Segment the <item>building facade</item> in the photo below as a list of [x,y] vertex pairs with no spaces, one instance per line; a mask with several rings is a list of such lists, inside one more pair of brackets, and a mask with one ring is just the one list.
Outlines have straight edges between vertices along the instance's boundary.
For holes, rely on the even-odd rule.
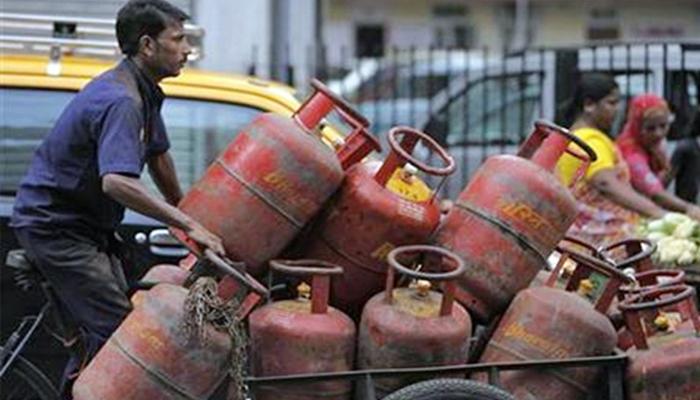
[[[394,48],[474,48],[497,52],[515,51],[528,47],[578,45],[595,40],[661,40],[700,39],[700,0],[587,0],[347,0],[169,0],[192,15],[193,22],[207,30],[202,43],[205,57],[197,63],[198,67],[226,72],[249,73],[302,85],[311,75],[342,74],[362,57],[390,56]],[[114,18],[118,9],[126,0],[2,0],[0,4],[0,12],[14,12],[89,17]]]

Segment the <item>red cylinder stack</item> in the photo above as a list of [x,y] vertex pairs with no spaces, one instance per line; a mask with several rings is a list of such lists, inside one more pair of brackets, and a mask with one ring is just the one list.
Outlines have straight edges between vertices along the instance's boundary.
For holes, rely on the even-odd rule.
[[[616,342],[616,331],[604,314],[621,284],[630,280],[606,262],[570,249],[559,248],[560,254],[576,262],[577,266],[565,285],[566,291],[545,286],[525,289],[518,294],[502,318],[480,359],[482,363],[545,359],[559,359],[607,355],[612,353]],[[598,370],[594,368],[578,368],[553,371],[544,371],[531,369],[505,372],[501,374],[501,381],[504,387],[518,398],[547,400],[570,399],[584,399],[592,390]]]
[[[267,261],[280,253],[315,214],[340,185],[344,176],[343,166],[359,160],[380,144],[366,129],[368,122],[345,102],[330,92],[326,86],[315,80],[311,83],[315,91],[291,119],[270,113],[259,116],[239,133],[180,202],[178,207],[221,238],[228,256],[246,263],[251,274],[259,276],[265,272]],[[313,133],[320,122],[334,108],[352,125],[351,141],[352,151],[340,151],[343,161]],[[184,233],[174,230],[175,234],[187,243]]]
[[[434,194],[425,200],[413,199],[388,187],[389,178],[401,180],[407,186],[423,183],[411,173],[407,163],[428,175],[446,177],[454,170],[454,162],[444,149],[425,133],[406,127],[396,127],[389,131],[388,136],[391,152],[378,170],[375,163],[356,164],[348,170],[346,179],[341,189],[321,216],[306,240],[302,252],[304,257],[321,259],[341,265],[345,273],[333,282],[331,302],[357,320],[366,301],[382,289],[387,269],[386,256],[395,246],[426,242],[439,223],[440,211]],[[425,164],[411,155],[414,148],[419,142],[438,155],[445,167],[436,168]]]

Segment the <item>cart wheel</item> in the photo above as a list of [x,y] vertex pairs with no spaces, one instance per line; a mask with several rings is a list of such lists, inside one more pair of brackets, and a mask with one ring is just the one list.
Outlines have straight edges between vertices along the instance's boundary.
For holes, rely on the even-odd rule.
[[516,400],[512,395],[494,386],[472,380],[460,379],[433,379],[419,382],[403,388],[384,397],[383,400]]

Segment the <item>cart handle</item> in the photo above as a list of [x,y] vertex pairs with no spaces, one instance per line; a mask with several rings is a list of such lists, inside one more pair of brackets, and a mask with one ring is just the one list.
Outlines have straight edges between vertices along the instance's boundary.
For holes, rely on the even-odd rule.
[[258,281],[247,273],[238,270],[245,267],[245,263],[233,261],[219,255],[209,248],[206,248],[203,253],[204,257],[208,260],[218,269],[223,273],[231,276],[255,292],[264,297],[268,296],[268,290]]

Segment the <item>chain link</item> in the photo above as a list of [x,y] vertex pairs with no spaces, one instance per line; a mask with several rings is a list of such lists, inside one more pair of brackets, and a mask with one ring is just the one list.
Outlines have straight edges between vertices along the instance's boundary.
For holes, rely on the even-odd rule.
[[184,304],[185,315],[182,326],[186,336],[190,339],[198,342],[202,345],[208,344],[207,324],[211,324],[216,330],[227,333],[231,342],[228,373],[231,379],[231,385],[229,389],[229,396],[241,400],[247,399],[248,389],[244,382],[245,368],[247,361],[247,337],[244,324],[235,316],[245,294],[242,290],[232,299],[225,301],[218,296],[218,289],[216,281],[210,277],[200,277],[191,287]]

